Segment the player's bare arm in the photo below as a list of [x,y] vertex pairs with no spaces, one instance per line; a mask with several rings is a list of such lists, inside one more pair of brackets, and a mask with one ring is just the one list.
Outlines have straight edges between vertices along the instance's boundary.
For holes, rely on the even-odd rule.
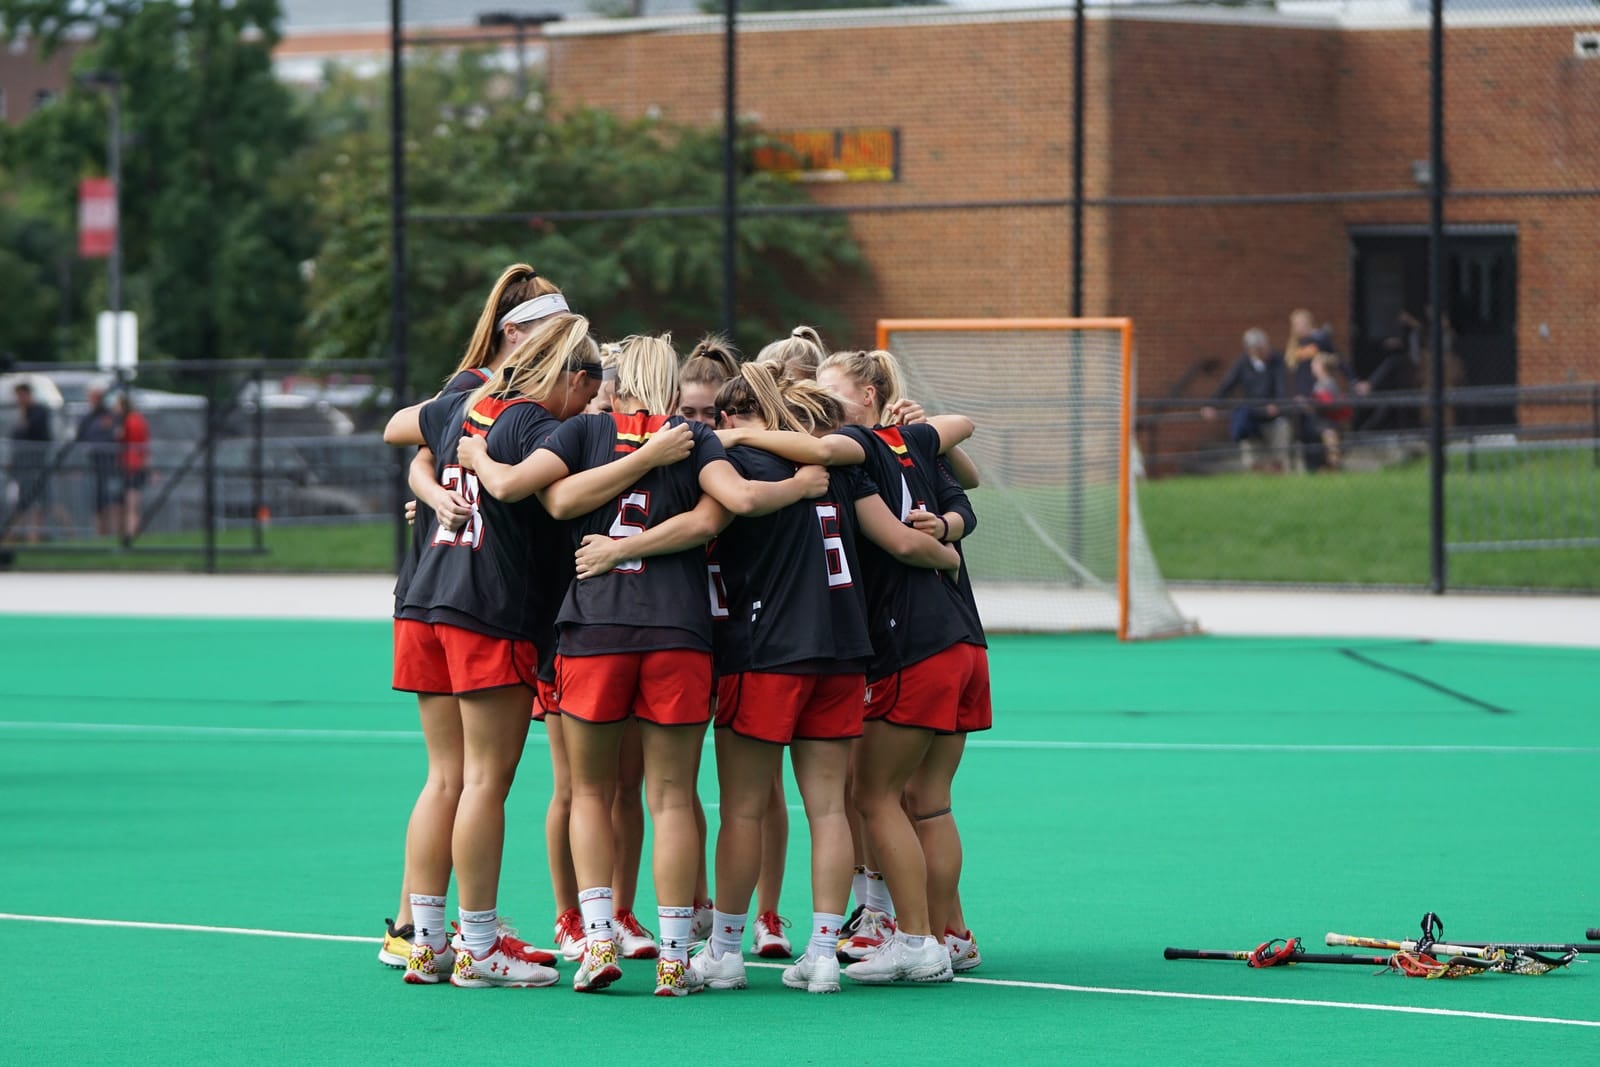
[[921,509],[915,509],[910,512],[906,521],[911,527],[940,541],[951,543],[961,540],[964,536],[966,527],[965,520],[959,512],[951,511],[936,513]]
[[905,565],[940,570],[959,570],[961,557],[951,545],[940,543],[935,537],[898,521],[881,498],[874,493],[855,501],[856,517],[864,536]]
[[578,579],[593,578],[610,571],[622,561],[669,554],[705,545],[732,521],[733,516],[711,496],[703,494],[695,508],[672,517],[658,525],[626,538],[613,538],[598,534],[587,534],[575,555]]
[[459,529],[471,517],[472,507],[460,492],[442,487],[436,480],[434,455],[430,449],[423,447],[418,452],[408,469],[408,485],[417,498],[407,503],[408,522],[413,523],[418,500],[435,513],[441,529],[452,532]]
[[426,444],[420,424],[420,412],[426,401],[400,410],[393,414],[385,427],[383,437],[385,443],[394,446],[421,446]]
[[706,465],[701,471],[699,478],[702,490],[715,498],[734,515],[751,517],[769,514],[804,499],[814,499],[825,494],[829,485],[826,470],[816,465],[802,466],[792,478],[776,482],[754,481],[743,478],[727,460],[718,460]]

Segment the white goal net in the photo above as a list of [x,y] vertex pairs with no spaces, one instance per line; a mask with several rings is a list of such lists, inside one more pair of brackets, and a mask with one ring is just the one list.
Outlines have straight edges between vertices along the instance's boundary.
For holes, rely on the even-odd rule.
[[1132,323],[1125,319],[996,320],[887,320],[879,323],[879,343],[897,356],[905,370],[907,394],[933,412],[958,412],[972,418],[979,428],[965,448],[980,470],[983,485],[972,494],[980,528],[964,546],[985,626],[997,630],[1070,631],[1111,630],[1130,640],[1193,631],[1172,602],[1140,519],[1137,501],[1139,466],[1132,438]]

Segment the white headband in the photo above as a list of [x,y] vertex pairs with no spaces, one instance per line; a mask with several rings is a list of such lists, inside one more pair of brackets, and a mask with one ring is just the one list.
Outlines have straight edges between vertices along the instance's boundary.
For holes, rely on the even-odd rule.
[[519,304],[500,319],[496,329],[502,328],[509,323],[523,323],[543,318],[555,314],[570,311],[563,295],[556,292],[539,296]]

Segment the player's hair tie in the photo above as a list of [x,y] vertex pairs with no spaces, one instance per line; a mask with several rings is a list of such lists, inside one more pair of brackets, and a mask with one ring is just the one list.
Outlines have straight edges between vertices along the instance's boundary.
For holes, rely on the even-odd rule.
[[937,516],[942,524],[943,531],[939,539],[941,543],[948,543],[949,537],[949,525],[948,520],[941,514]]
[[570,309],[563,295],[559,293],[548,293],[523,302],[512,309],[500,318],[496,328],[501,328],[510,323],[524,323],[544,318],[554,314],[568,312]]

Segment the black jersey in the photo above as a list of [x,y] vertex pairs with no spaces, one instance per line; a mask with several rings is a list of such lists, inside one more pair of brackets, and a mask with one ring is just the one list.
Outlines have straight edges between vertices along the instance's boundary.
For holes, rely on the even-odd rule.
[[[717,539],[712,577],[716,672],[843,673],[863,671],[872,655],[861,566],[856,550],[855,501],[877,491],[860,468],[842,467],[830,472],[829,491],[821,498],[803,500],[763,517],[738,519]],[[756,448],[736,447],[728,451],[728,459],[749,480],[775,482],[793,477],[795,465]]]
[[[868,541],[859,547],[865,570],[874,659],[867,671],[869,682],[884,678],[958,643],[984,643],[981,629],[974,629],[975,612],[967,612],[956,585],[934,570],[904,565]],[[838,432],[860,443],[866,455],[865,468],[878,487],[879,494],[895,516],[904,522],[913,509],[938,510],[941,486],[933,456],[938,454],[938,434],[931,426],[916,424],[905,427],[842,427]],[[925,435],[932,435],[931,453]]]
[[[428,524],[434,517],[430,509],[418,499],[412,530],[410,550],[400,564],[395,587],[395,616],[399,617],[406,591],[428,538],[432,536],[428,530]],[[479,368],[459,372],[450,379],[439,393],[440,397],[465,392],[470,393],[491,377],[489,371]]]
[[442,531],[435,517],[429,523],[429,537],[404,599],[400,617],[449,624],[496,636],[539,641],[538,620],[543,612],[535,577],[542,562],[565,546],[545,540],[553,527],[539,520],[544,510],[535,498],[508,504],[480,491],[476,475],[458,462],[458,444],[463,432],[484,437],[491,458],[503,463],[516,464],[540,446],[560,422],[533,400],[485,397],[469,408],[469,397],[446,396],[424,405],[420,418],[424,437],[435,456],[440,484],[459,491],[475,507],[472,517],[457,532]]
[[[681,552],[627,561],[604,575],[571,583],[558,617],[560,652],[564,655],[592,655],[677,648],[711,651],[710,613],[707,595],[704,551],[698,547]],[[569,525],[573,546],[580,545],[584,536],[594,533],[624,539],[694,508],[700,499],[699,472],[707,465],[727,457],[714,432],[700,423],[689,423],[696,444],[687,461],[653,469],[615,499]],[[574,473],[599,467],[635,450],[660,429],[685,423],[683,417],[615,412],[609,415],[585,415],[566,421],[546,445]]]

